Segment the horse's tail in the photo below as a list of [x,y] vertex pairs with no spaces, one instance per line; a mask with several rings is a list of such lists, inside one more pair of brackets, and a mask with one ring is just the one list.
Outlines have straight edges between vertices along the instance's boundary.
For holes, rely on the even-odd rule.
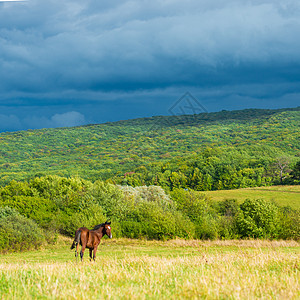
[[77,230],[75,234],[75,237],[71,247],[71,250],[76,247],[76,246],[80,244],[81,230]]

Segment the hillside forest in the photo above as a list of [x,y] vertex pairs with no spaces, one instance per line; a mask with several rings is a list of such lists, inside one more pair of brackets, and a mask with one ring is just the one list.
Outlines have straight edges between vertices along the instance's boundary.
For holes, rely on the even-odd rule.
[[[250,109],[230,112],[226,111],[193,115],[146,118],[70,128],[32,130],[0,134],[0,250],[21,250],[38,246],[46,241],[53,242],[58,233],[72,236],[79,226],[92,227],[108,219],[112,221],[115,236],[153,239],[188,238],[213,239],[217,238],[226,239],[241,238],[300,239],[299,210],[289,207],[281,207],[272,202],[261,199],[246,199],[242,204],[233,198],[217,202],[212,201],[200,191],[206,191],[277,185],[298,185],[300,181],[300,144],[299,134],[300,108],[293,109],[266,110]],[[34,232],[30,237],[27,232]]]

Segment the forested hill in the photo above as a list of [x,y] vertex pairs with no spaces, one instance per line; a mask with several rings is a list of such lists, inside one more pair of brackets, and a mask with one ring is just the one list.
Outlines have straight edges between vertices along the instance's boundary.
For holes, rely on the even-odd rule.
[[290,172],[299,159],[300,147],[299,128],[300,122],[300,107],[296,108],[272,110],[255,109],[177,116],[162,116],[67,128],[32,130],[0,134],[0,184],[4,185],[13,180],[28,180],[33,177],[54,174],[62,176],[79,176],[93,181],[99,179],[130,185],[158,184],[166,188],[187,187],[199,190],[230,188],[271,184],[279,180],[275,166],[278,159],[287,159],[290,170],[286,168],[286,174]]

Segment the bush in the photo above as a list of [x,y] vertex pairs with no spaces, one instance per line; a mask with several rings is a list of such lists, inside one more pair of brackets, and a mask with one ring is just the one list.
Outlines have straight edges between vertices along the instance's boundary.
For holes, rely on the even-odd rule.
[[141,186],[133,188],[134,187],[126,186],[119,186],[125,197],[125,199],[129,199],[126,201],[130,201],[132,209],[134,207],[133,206],[143,202],[151,202],[155,203],[161,207],[165,210],[171,210],[175,209],[175,207],[174,202],[170,198],[160,186]]
[[43,232],[34,221],[30,220],[25,217],[20,215],[17,211],[8,207],[3,207],[5,208],[0,208],[0,251],[5,252],[9,252],[26,250],[39,248],[45,240]]
[[124,237],[138,239],[143,237],[145,232],[146,232],[145,226],[141,222],[130,220],[125,220],[120,223],[121,227],[122,236]]
[[192,191],[186,191],[181,189],[177,189],[172,192],[171,193],[172,198],[176,205],[177,209],[187,216],[195,223],[198,223],[201,218],[205,212],[209,210],[209,207],[208,202],[204,195],[198,192]]
[[144,236],[149,239],[166,240],[175,237],[175,219],[171,212],[165,210],[156,203],[152,202],[141,202],[137,207],[135,212],[137,220],[142,224],[141,229]]
[[104,215],[102,207],[96,204],[93,204],[89,207],[84,209],[79,212],[76,212],[70,215],[62,214],[57,218],[57,222],[58,228],[61,233],[69,236],[74,237],[75,231],[80,227],[86,227],[90,229],[97,225],[102,223],[106,221],[106,216]]
[[181,238],[187,239],[191,239],[196,237],[195,232],[196,227],[195,226],[188,217],[183,216],[181,212],[176,211],[172,213],[175,219],[175,236]]
[[201,220],[198,221],[196,225],[196,238],[201,239],[208,239],[213,240],[219,238],[218,222],[213,216],[209,214],[206,214],[202,216]]
[[32,180],[29,185],[33,193],[38,196],[42,198],[53,200],[67,200],[71,198],[75,195],[79,195],[83,190],[91,185],[91,183],[82,179],[78,177],[73,177],[69,178],[61,177],[54,175],[49,175],[42,177],[37,177]]
[[219,237],[218,230],[218,218],[216,212],[210,203],[205,197],[202,193],[197,192],[193,191],[187,191],[180,189],[176,189],[171,194],[173,199],[176,204],[178,210],[182,212],[186,216],[195,224],[195,237],[202,239],[215,239]]
[[220,216],[218,222],[218,228],[219,238],[224,239],[238,239],[239,237],[239,232],[237,227],[236,218],[231,216]]
[[239,212],[240,208],[238,204],[236,199],[225,199],[225,200],[217,202],[216,207],[217,210],[219,214],[223,215],[221,216],[234,217]]
[[0,206],[5,207],[10,207],[18,211],[22,215],[28,218],[32,219],[42,227],[48,227],[49,222],[52,220],[57,209],[53,201],[35,196],[25,196],[22,195],[18,196],[6,197],[0,200]]
[[267,201],[263,199],[247,199],[240,205],[241,211],[237,217],[237,225],[239,233],[241,237],[264,238],[275,238],[278,236],[279,228],[279,209],[273,202]]
[[174,237],[189,238],[193,238],[195,235],[195,226],[188,217],[182,215],[182,213],[176,210],[175,204],[160,186],[142,186],[133,188],[129,186],[120,186],[119,188],[122,190],[124,197],[130,204],[131,212],[128,211],[127,218],[120,221],[123,236],[131,238],[140,238],[144,237],[148,239],[159,239],[166,240]]
[[294,210],[289,207],[281,207],[279,216],[280,220],[279,237],[279,238],[284,239],[291,239],[300,240],[300,210]]
[[130,209],[129,203],[126,202],[123,195],[121,190],[116,186],[112,184],[101,182],[103,181],[96,181],[86,194],[87,199],[83,199],[86,203],[81,202],[81,207],[88,207],[92,202],[102,207],[106,216],[110,218],[114,217],[118,219],[121,219],[125,217]]
[[218,224],[219,222],[219,227],[218,229],[220,238],[225,239],[234,239],[238,238],[237,217],[239,215],[240,211],[240,207],[238,204],[236,199],[228,199],[221,201],[217,202],[215,206],[217,211],[219,215]]

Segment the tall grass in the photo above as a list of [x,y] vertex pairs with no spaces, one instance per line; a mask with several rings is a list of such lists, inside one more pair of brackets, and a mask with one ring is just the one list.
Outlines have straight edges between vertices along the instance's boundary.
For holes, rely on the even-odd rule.
[[68,250],[66,245],[61,248],[53,248],[39,252],[15,254],[0,257],[3,262],[0,265],[0,291],[2,299],[28,299],[32,298],[51,299],[101,299],[149,299],[201,298],[214,299],[218,298],[245,299],[253,298],[276,299],[296,299],[300,297],[299,285],[300,273],[300,255],[299,243],[291,241],[215,241],[209,242],[176,240],[165,242],[152,242],[120,239],[120,240],[104,242],[96,262],[89,262],[87,252],[83,263],[76,263],[72,252]]

